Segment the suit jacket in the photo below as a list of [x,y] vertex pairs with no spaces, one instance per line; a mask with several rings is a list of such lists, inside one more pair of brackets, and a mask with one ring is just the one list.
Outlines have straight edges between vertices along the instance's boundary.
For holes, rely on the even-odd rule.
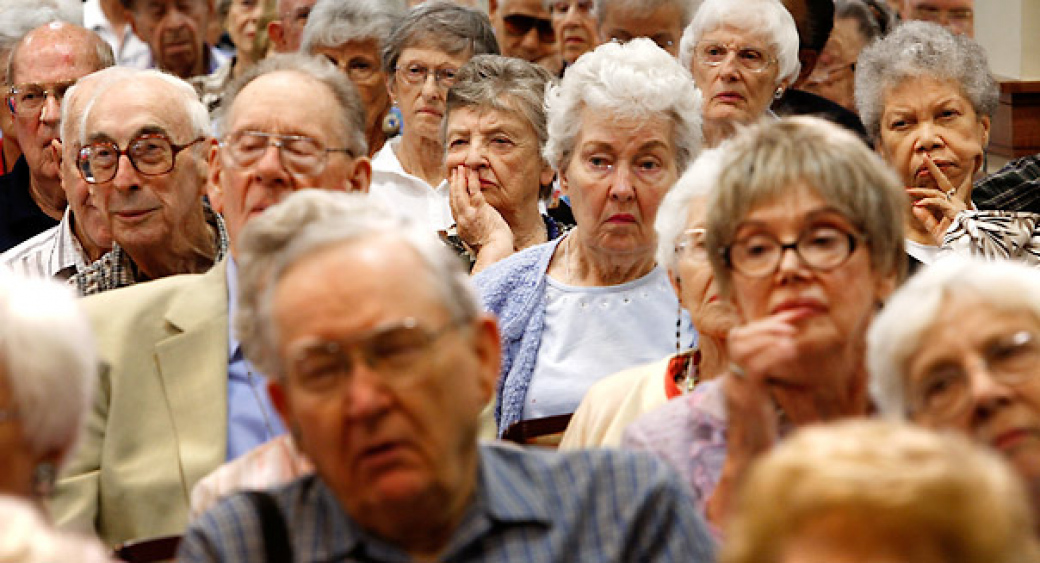
[[225,461],[227,434],[228,291],[225,260],[204,274],[175,276],[104,293],[82,300],[94,328],[103,364],[94,400],[80,444],[62,472],[51,509],[58,526],[95,532],[110,546],[133,539],[183,533],[188,523],[190,491],[196,482]]

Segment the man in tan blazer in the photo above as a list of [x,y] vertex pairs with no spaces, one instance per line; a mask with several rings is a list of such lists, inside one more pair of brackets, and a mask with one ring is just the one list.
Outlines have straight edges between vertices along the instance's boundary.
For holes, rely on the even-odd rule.
[[[95,532],[111,546],[135,539],[183,533],[188,521],[189,494],[194,483],[229,458],[228,435],[238,419],[228,413],[240,408],[229,395],[229,367],[238,352],[230,347],[229,310],[233,302],[235,241],[248,220],[293,191],[310,188],[367,192],[371,170],[364,144],[364,112],[357,93],[344,75],[322,60],[295,55],[278,55],[260,63],[228,89],[219,139],[209,152],[208,193],[213,208],[225,217],[232,255],[204,274],[176,276],[121,289],[85,299],[104,363],[95,400],[79,450],[63,470],[50,510],[60,526]],[[264,387],[263,377],[256,373],[260,390]]]

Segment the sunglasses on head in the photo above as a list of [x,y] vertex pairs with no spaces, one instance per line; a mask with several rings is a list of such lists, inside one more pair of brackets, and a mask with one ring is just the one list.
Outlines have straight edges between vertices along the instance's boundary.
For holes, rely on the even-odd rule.
[[555,40],[551,20],[520,14],[516,14],[503,17],[506,32],[512,36],[525,36],[533,27],[537,28],[539,40],[544,43],[553,43]]

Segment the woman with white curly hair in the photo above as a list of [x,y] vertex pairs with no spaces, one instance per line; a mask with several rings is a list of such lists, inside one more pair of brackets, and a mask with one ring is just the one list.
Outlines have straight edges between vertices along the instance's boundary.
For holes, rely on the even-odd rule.
[[562,192],[569,197],[577,226],[565,237],[521,251],[481,272],[474,278],[487,309],[499,315],[504,353],[496,414],[500,436],[520,421],[553,418],[536,435],[561,431],[587,389],[598,380],[621,369],[661,358],[675,349],[677,336],[683,346],[691,345],[694,333],[687,315],[683,314],[663,268],[656,264],[654,223],[659,203],[700,149],[700,106],[690,75],[675,59],[645,38],[623,44],[607,43],[579,59],[546,95],[549,137],[542,154],[558,173]]

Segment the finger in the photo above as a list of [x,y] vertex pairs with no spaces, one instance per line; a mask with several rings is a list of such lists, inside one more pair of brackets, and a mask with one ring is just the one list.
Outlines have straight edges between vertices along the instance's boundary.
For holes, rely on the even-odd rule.
[[926,198],[946,198],[946,193],[938,189],[930,188],[911,187],[906,189],[906,193],[913,198],[917,199]]
[[914,209],[925,209],[932,213],[941,217],[948,217],[952,219],[960,211],[944,196],[942,197],[935,197],[922,199],[915,202],[913,206]]
[[932,176],[934,178],[939,189],[948,194],[955,192],[955,188],[944,173],[941,170],[934,162],[927,153],[924,157],[924,161]]
[[466,169],[467,187],[468,193],[471,199],[471,203],[475,203],[473,200],[478,196],[482,196],[481,191],[479,175],[476,170],[470,169]]
[[938,233],[939,227],[939,221],[934,214],[928,209],[921,207],[915,206],[911,211],[914,216],[921,224],[932,236],[933,238],[942,233]]

